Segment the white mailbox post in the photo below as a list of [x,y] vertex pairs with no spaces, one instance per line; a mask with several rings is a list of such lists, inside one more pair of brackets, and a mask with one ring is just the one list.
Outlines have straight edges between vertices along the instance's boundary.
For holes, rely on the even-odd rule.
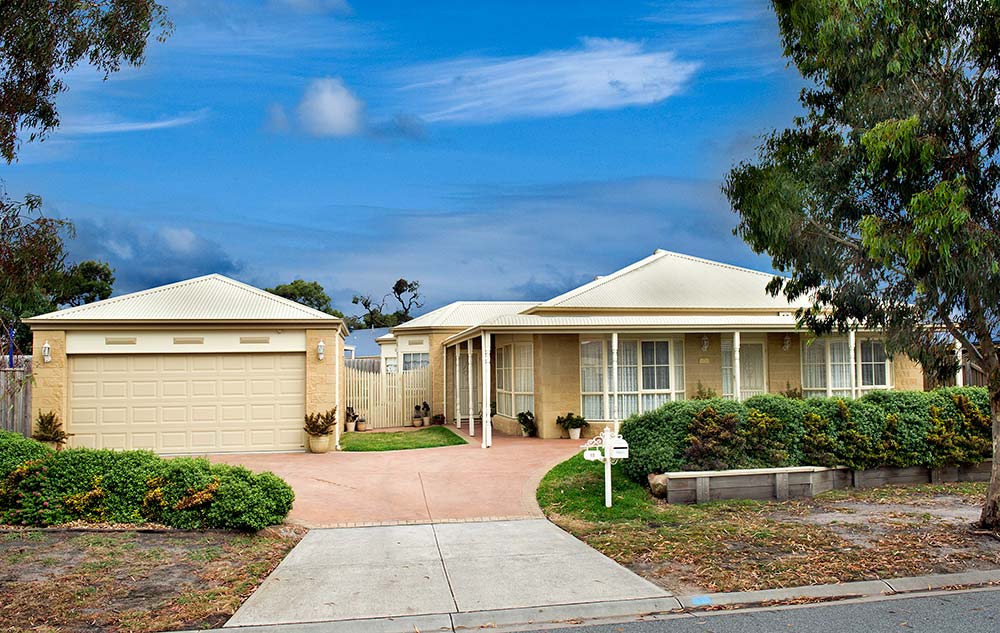
[[614,431],[607,425],[600,434],[591,439],[583,446],[584,450],[583,457],[589,461],[600,461],[604,462],[605,488],[605,507],[612,508],[612,495],[611,466],[619,460],[628,458],[628,443],[617,431],[617,423]]

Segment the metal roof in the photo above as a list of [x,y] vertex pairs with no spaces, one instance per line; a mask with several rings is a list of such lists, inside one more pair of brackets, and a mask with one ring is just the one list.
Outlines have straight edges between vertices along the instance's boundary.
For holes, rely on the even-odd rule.
[[393,332],[436,327],[441,328],[467,328],[501,316],[519,313],[536,305],[538,302],[512,301],[457,301],[434,310],[393,328]]
[[775,275],[658,249],[652,255],[607,276],[602,277],[540,304],[527,312],[540,312],[550,309],[669,309],[673,308],[714,309],[764,309],[787,310],[797,308],[800,304],[791,304],[781,295],[774,297],[767,293],[765,288]]
[[797,331],[796,320],[792,312],[772,315],[723,314],[701,315],[636,315],[552,316],[541,314],[528,315],[522,314],[504,316],[465,330],[447,339],[444,344],[453,344],[485,332],[524,331],[553,332],[604,332],[638,330],[649,332],[662,331],[691,332],[732,331],[738,329],[742,331]]
[[218,274],[208,275],[37,316],[26,320],[28,324],[121,322],[227,322],[236,321],[259,322],[284,322],[325,321],[332,325],[341,324],[341,319]]

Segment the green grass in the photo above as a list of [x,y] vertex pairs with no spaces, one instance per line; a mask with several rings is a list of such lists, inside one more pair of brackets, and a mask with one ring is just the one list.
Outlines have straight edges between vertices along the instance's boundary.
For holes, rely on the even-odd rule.
[[367,452],[402,450],[448,446],[466,444],[466,440],[460,437],[444,426],[433,426],[415,431],[393,432],[363,432],[345,433],[341,438],[341,446],[343,451]]

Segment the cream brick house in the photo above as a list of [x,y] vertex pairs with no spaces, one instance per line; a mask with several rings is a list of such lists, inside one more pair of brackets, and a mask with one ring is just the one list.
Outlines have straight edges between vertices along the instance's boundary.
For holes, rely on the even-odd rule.
[[854,331],[842,336],[815,338],[796,328],[795,305],[764,291],[773,275],[658,249],[652,256],[542,303],[502,302],[455,302],[405,324],[380,339],[384,371],[403,371],[429,365],[433,376],[433,410],[483,436],[483,446],[489,445],[492,426],[505,433],[518,433],[517,412],[530,410],[535,414],[541,438],[560,437],[555,417],[571,411],[581,414],[593,424],[623,418],[670,401],[691,397],[701,385],[727,398],[744,399],[757,394],[801,388],[806,395],[857,396],[875,389],[923,389],[923,374],[919,365],[907,357],[888,358],[878,332]]

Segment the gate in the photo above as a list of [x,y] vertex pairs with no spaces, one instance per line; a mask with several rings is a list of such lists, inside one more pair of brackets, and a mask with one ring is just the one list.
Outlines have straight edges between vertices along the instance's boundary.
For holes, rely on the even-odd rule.
[[431,402],[431,372],[430,367],[396,373],[374,373],[347,366],[345,370],[346,384],[346,405],[353,408],[357,414],[365,418],[371,428],[378,429],[404,426],[410,422],[415,407],[426,401]]
[[31,356],[26,357],[15,357],[15,364],[13,368],[8,368],[5,357],[0,368],[0,430],[10,431],[30,437],[32,430],[31,389],[32,385],[31,374]]

